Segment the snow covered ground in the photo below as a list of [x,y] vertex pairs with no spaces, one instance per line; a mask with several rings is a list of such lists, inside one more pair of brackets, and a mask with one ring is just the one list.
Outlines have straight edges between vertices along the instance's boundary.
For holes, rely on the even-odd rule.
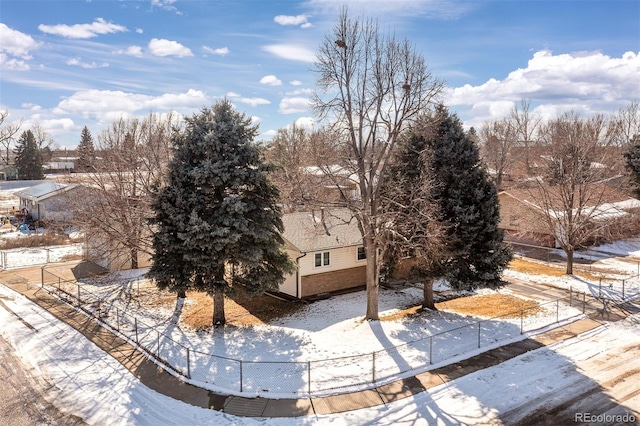
[[[479,347],[483,350],[526,338],[531,332],[581,315],[581,311],[561,303],[544,303],[535,312],[496,319],[473,317],[445,311],[427,312],[392,321],[362,321],[362,312],[367,293],[361,291],[311,303],[292,315],[264,325],[245,327],[230,326],[210,332],[201,332],[174,324],[174,308],[138,302],[157,295],[157,289],[142,276],[146,270],[120,272],[110,278],[83,284],[62,284],[61,288],[75,298],[78,293],[87,305],[100,299],[102,320],[119,331],[132,341],[136,340],[150,352],[157,354],[184,375],[191,374],[191,383],[214,391],[249,396],[261,395],[280,398],[329,394],[370,387],[374,377],[378,384],[414,374],[478,352]],[[381,317],[421,303],[422,289],[408,287],[400,289],[381,289],[379,304]]]
[[[193,407],[157,393],[144,386],[112,357],[100,350],[77,332],[13,291],[0,286],[0,301],[14,313],[0,307],[1,334],[14,348],[27,365],[53,385],[46,398],[63,410],[81,417],[89,424],[104,425],[318,425],[336,425],[373,424],[379,425],[484,424],[500,424],[502,417],[511,425],[545,404],[544,395],[557,393],[565,398],[579,397],[591,388],[625,380],[601,365],[625,354],[635,357],[625,360],[624,371],[639,371],[640,326],[630,321],[606,325],[577,338],[542,348],[498,365],[468,375],[414,396],[382,406],[333,415],[321,415],[290,419],[264,419],[238,418],[215,411]],[[632,395],[612,413],[640,411],[640,396]],[[30,324],[34,329],[27,327],[24,322]]]
[[[594,274],[598,274],[604,277],[602,281],[595,278],[588,280],[576,275],[568,276],[529,275],[510,270],[506,270],[504,274],[506,278],[512,277],[535,283],[549,284],[558,287],[586,293],[597,297],[608,298],[614,300],[632,300],[640,297],[640,237],[629,239],[588,249],[575,253],[575,258],[587,259],[592,263],[588,266],[575,264],[574,269],[587,270]],[[555,254],[564,255],[563,250],[554,250]]]

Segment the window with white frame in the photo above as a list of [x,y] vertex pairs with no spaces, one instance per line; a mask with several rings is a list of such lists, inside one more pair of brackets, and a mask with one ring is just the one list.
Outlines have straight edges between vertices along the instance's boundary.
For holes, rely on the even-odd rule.
[[315,267],[319,267],[326,266],[330,265],[330,252],[326,251],[328,252],[315,253]]
[[358,261],[365,260],[366,258],[366,252],[364,247],[358,247],[357,250],[357,259]]

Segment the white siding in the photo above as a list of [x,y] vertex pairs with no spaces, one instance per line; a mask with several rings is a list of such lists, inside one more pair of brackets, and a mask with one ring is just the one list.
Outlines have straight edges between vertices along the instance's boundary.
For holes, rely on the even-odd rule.
[[[279,290],[284,293],[298,298],[297,287],[297,276],[296,272],[293,273],[286,276],[285,282],[280,285]],[[297,251],[287,249],[286,251],[293,263],[297,257],[301,255],[301,253]]]
[[[365,265],[367,260],[357,261],[357,246],[350,246],[348,247],[338,248],[327,250],[323,250],[316,252],[310,252],[304,257],[299,260],[300,264],[300,270],[301,276],[305,276],[315,274],[347,269]],[[315,254],[330,251],[330,265],[318,267],[315,267]]]

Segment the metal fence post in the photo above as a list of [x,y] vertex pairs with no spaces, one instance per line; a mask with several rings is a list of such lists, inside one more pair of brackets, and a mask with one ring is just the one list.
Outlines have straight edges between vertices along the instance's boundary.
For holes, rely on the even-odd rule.
[[242,392],[243,390],[243,364],[242,360],[239,360],[240,366],[240,386],[239,391]]
[[190,350],[189,348],[185,348],[187,349],[187,376],[190,380],[191,377],[190,368]]
[[481,341],[481,321],[479,321],[478,324],[478,348],[482,347],[481,346],[480,339]]
[[119,310],[116,306],[116,328],[118,332],[120,332],[119,325],[120,322],[119,317]]
[[376,359],[375,352],[372,352],[372,383],[374,383],[376,382],[375,371],[375,363]]
[[601,293],[602,281],[602,277],[600,277],[599,280],[599,298],[603,297],[602,296]]
[[82,305],[81,304],[81,297],[80,293],[81,291],[80,286],[81,285],[77,284],[77,292],[78,306]]
[[432,356],[433,342],[433,337],[431,334],[429,337],[429,360],[430,364],[433,364]]
[[520,317],[521,321],[520,321],[521,323],[521,334],[523,334],[523,323],[524,309],[520,311],[521,313],[521,319]]
[[138,338],[138,332],[137,321],[137,317],[134,317],[134,322],[135,336],[135,340],[139,345]]
[[625,296],[625,281],[627,280],[622,280],[622,296],[623,300]]
[[572,304],[572,286],[570,286],[569,293],[569,305],[571,308]]

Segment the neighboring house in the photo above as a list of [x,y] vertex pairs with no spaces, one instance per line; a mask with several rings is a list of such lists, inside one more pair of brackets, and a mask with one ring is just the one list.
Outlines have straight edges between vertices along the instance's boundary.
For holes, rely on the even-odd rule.
[[[131,250],[113,241],[100,238],[96,236],[92,236],[92,238],[87,240],[86,247],[87,259],[101,266],[110,272],[114,272],[118,271],[131,269],[131,263],[132,255]],[[137,254],[138,268],[145,268],[151,266],[152,262],[152,256],[138,250]]]
[[43,171],[45,174],[54,173],[70,173],[75,171],[75,164],[79,158],[75,157],[58,157],[43,164]]
[[25,214],[30,214],[33,220],[42,221],[69,221],[71,218],[71,213],[68,207],[68,197],[72,191],[76,191],[79,185],[71,184],[64,184],[51,181],[47,181],[31,187],[30,187],[16,193],[19,198],[19,211]]
[[[551,247],[558,247],[557,241],[562,238],[561,219],[564,213],[559,202],[546,212],[531,194],[537,189],[514,189],[499,192],[500,210],[501,218],[499,227],[505,231],[505,240],[513,242]],[[638,233],[637,225],[638,221],[635,215],[640,213],[640,200],[628,196],[614,189],[607,187],[602,184],[594,184],[589,190],[602,196],[597,205],[587,203],[583,206],[581,214],[588,216],[590,221],[615,228],[618,237],[627,237]],[[546,217],[556,217],[556,229],[551,230]],[[623,235],[628,228],[630,235]],[[580,212],[574,211],[574,215]]]
[[309,298],[320,294],[334,292],[359,287],[366,284],[366,259],[360,231],[356,220],[347,209],[326,210],[322,209],[311,212],[292,213],[283,215],[285,249],[297,266],[297,272],[286,277],[286,281],[280,287],[280,292],[299,298]]

